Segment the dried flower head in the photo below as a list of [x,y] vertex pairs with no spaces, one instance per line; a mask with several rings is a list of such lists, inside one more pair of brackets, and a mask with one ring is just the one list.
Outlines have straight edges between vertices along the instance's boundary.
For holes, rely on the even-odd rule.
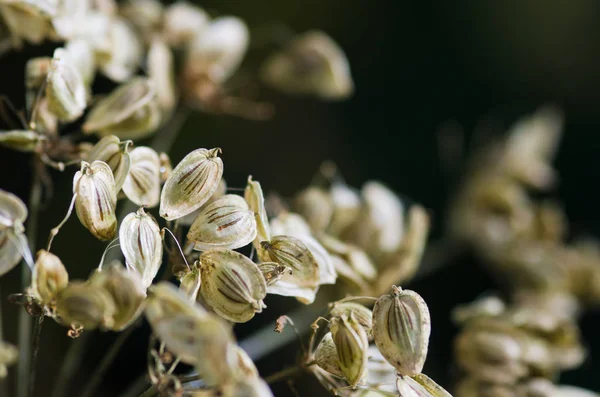
[[117,221],[115,212],[116,206],[117,196],[115,181],[112,170],[105,162],[96,160],[91,163],[81,161],[81,170],[75,174],[73,182],[73,191],[76,195],[75,202],[75,207],[77,215],[82,224],[97,238],[104,241],[114,238],[117,230]]
[[217,156],[221,151],[220,147],[212,149],[196,149],[185,156],[175,168],[165,183],[161,193],[160,206],[160,216],[167,220],[174,220],[182,217],[201,207],[204,203],[208,201],[217,189],[223,173],[223,161]]
[[266,282],[259,268],[247,257],[237,252],[226,249],[212,249],[202,253],[199,258],[201,265],[202,283],[200,291],[205,301],[217,314],[230,321],[239,323],[249,321],[256,313],[260,313],[266,306],[263,301],[266,295]]

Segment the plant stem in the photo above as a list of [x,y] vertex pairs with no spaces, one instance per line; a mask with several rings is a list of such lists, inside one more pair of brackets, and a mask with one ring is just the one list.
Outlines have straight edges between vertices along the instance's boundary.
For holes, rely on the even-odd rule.
[[83,333],[81,336],[72,342],[63,361],[51,396],[54,397],[63,397],[67,395],[66,390],[68,384],[73,375],[79,367],[81,361],[84,348],[91,334],[89,331]]
[[120,334],[111,346],[99,365],[95,370],[91,378],[88,382],[80,396],[81,397],[91,397],[94,393],[99,384],[104,378],[106,372],[117,356],[121,348],[133,331],[137,327],[137,323],[131,325]]
[[[17,397],[27,397],[31,364],[31,346],[32,318],[26,310],[19,311],[19,331],[18,336],[19,358],[17,368]],[[28,206],[28,216],[26,228],[30,249],[33,254],[36,250],[36,245],[39,214],[42,192],[42,185],[37,171],[34,171]],[[25,290],[29,285],[31,281],[31,271],[28,266],[21,265],[21,290]],[[34,170],[38,169],[34,165]]]
[[32,397],[34,392],[36,372],[36,366],[37,360],[40,344],[40,340],[43,322],[45,317],[42,313],[42,315],[36,317],[36,321],[34,325],[33,337],[32,350],[32,354],[30,366],[29,389],[29,396]]
[[264,378],[265,382],[269,384],[272,384],[285,379],[289,377],[294,376],[302,372],[305,367],[298,365],[292,367],[286,368],[282,370],[272,374]]

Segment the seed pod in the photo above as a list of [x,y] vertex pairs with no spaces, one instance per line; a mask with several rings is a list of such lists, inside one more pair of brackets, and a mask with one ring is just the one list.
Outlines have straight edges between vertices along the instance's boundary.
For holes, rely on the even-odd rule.
[[349,187],[344,183],[340,182],[335,182],[331,185],[329,193],[333,207],[332,218],[326,232],[334,236],[340,236],[354,223],[360,214],[361,204],[360,195],[353,189]]
[[122,139],[141,139],[153,133],[160,123],[160,111],[156,98],[156,92],[149,79],[142,77],[134,77],[128,82],[116,88],[112,93],[98,101],[89,113],[85,122],[82,127],[85,134],[95,133],[101,136],[113,134]]
[[68,286],[59,293],[56,300],[56,312],[64,325],[78,325],[88,329],[93,329],[100,326],[105,327],[111,327],[114,316],[116,310],[114,302],[108,292],[104,289],[100,287],[81,282],[70,282]]
[[0,131],[0,145],[10,149],[22,152],[35,152],[39,147],[40,143],[46,139],[44,136],[34,131],[24,130],[13,130],[9,131]]
[[81,161],[81,170],[75,174],[73,182],[73,191],[77,196],[75,200],[75,207],[77,215],[81,223],[97,238],[104,241],[114,238],[117,230],[117,221],[115,213],[116,205],[116,189],[114,177],[111,169],[104,161],[95,161],[91,163]]
[[397,379],[397,388],[400,396],[405,397],[413,397],[411,396],[420,397],[452,397],[452,395],[424,374],[418,374],[413,377],[399,375]]
[[161,184],[164,184],[171,174],[173,170],[173,169],[170,158],[167,153],[163,152],[162,151],[159,155],[160,167],[160,178]]
[[122,252],[126,260],[127,267],[138,274],[142,281],[144,288],[148,288],[151,284],[159,269],[162,262],[162,254],[163,252],[161,235],[159,227],[155,220],[151,215],[146,213],[142,207],[135,213],[131,213],[123,219],[119,232],[119,240]]
[[104,161],[112,170],[115,181],[116,190],[120,192],[131,165],[131,159],[128,151],[128,147],[131,141],[127,141],[121,142],[118,137],[112,135],[108,135],[99,140],[88,154],[87,159],[90,163],[96,160]]
[[395,386],[396,380],[396,369],[390,364],[389,364],[381,354],[375,345],[369,345],[368,352],[367,370],[368,376],[366,380],[366,386],[377,389],[379,391],[387,393],[392,393],[393,396],[397,396],[397,390]]
[[348,286],[353,293],[358,295],[370,292],[370,287],[368,283],[348,264],[346,260],[338,255],[333,254],[331,256],[334,267],[338,276],[338,279]]
[[375,343],[386,360],[395,367],[400,374],[411,376],[419,374],[423,367],[427,354],[430,332],[431,331],[429,310],[423,299],[415,291],[405,290],[392,285],[392,292],[388,295],[382,295],[377,301],[373,309],[373,334]]
[[314,232],[317,233],[324,231],[330,223],[333,213],[333,204],[328,194],[323,189],[316,187],[308,187],[299,193],[295,198],[293,202],[293,209],[304,218]]
[[363,327],[352,317],[343,316],[331,318],[330,329],[339,359],[341,371],[351,387],[355,387],[366,374],[366,365],[368,357],[368,339],[367,334]]
[[186,272],[180,279],[180,283],[179,290],[189,297],[191,301],[196,301],[197,299],[201,284],[201,273],[199,268],[194,264],[189,271]]
[[249,258],[235,251],[224,249],[212,249],[202,253],[199,258],[201,265],[202,282],[201,291],[202,296],[206,302],[220,316],[230,321],[239,323],[246,322],[254,317],[255,313],[260,313],[266,307],[263,301],[266,295],[266,283],[260,270]]
[[155,32],[159,30],[162,20],[164,7],[159,0],[130,0],[120,5],[119,9],[119,13],[131,23],[136,29],[142,38],[151,36]]
[[219,185],[223,171],[223,162],[217,155],[221,152],[221,148],[209,149],[197,149],[188,154],[175,168],[163,187],[160,202],[160,216],[167,220],[174,220],[182,217],[192,212],[209,200]]
[[353,93],[353,83],[350,73],[348,61],[344,53],[330,37],[321,31],[309,31],[299,36],[290,42],[282,52],[275,54],[266,60],[262,67],[261,74],[263,81],[273,87],[289,94],[304,95],[314,95],[321,98],[331,100],[339,100],[348,98]]
[[13,228],[19,230],[23,230],[23,223],[27,217],[28,213],[27,208],[21,199],[15,195],[0,188],[0,231],[9,228]]
[[5,23],[9,30],[15,47],[20,48],[22,39],[35,44],[41,44],[45,38],[51,34],[52,30],[51,18],[56,12],[56,4],[35,2],[38,4],[33,4],[29,1],[24,4],[19,4],[14,2],[4,3],[1,12]]
[[157,102],[162,111],[164,121],[168,118],[176,105],[177,97],[174,70],[174,63],[172,51],[163,40],[155,36],[151,42],[147,57],[148,76],[154,85],[157,95]]
[[143,54],[143,46],[136,33],[125,19],[117,17],[112,17],[108,28],[109,52],[102,54],[98,58],[98,63],[102,72],[113,81],[121,83],[126,81],[133,76],[140,64]]
[[209,386],[221,383],[232,376],[232,369],[236,368],[237,357],[233,348],[234,340],[232,330],[218,317],[209,313],[197,304],[193,302],[173,285],[166,282],[162,282],[150,288],[145,313],[147,318],[154,332],[165,344],[167,348],[181,358],[183,362],[194,365],[205,381]]
[[364,249],[371,257],[376,258],[377,255],[394,252],[401,244],[404,234],[404,206],[401,200],[388,188],[379,182],[372,181],[366,183],[363,187],[361,193],[365,202],[365,206],[360,216],[356,221],[353,228],[349,232],[348,239],[353,243]]
[[163,21],[163,33],[165,38],[170,45],[177,48],[186,45],[196,37],[200,35],[204,29],[208,26],[210,18],[204,10],[192,4],[182,1],[178,1],[168,6],[165,11]]
[[317,240],[310,236],[306,235],[296,237],[303,242],[309,250],[315,259],[318,265],[319,275],[319,285],[331,284],[335,284],[337,277],[337,273],[330,254],[327,251]]
[[344,374],[341,369],[338,355],[331,332],[328,332],[321,340],[315,351],[314,360],[319,367],[331,374],[343,378]]
[[257,250],[260,246],[260,241],[269,241],[271,238],[268,219],[266,211],[263,192],[260,183],[257,181],[252,180],[252,176],[249,176],[244,194],[244,197],[250,209],[254,212],[257,225],[257,234],[254,245]]
[[276,217],[271,220],[270,224],[271,236],[284,235],[288,235],[296,237],[306,235],[310,236],[312,233],[310,227],[300,215],[286,211],[279,213]]
[[140,146],[134,149],[130,152],[131,160],[131,166],[123,184],[123,191],[130,200],[137,205],[148,207],[154,207],[159,204],[160,192],[160,162],[158,154],[152,148]]
[[267,285],[268,286],[272,285],[279,281],[283,276],[285,274],[291,274],[291,269],[286,266],[273,262],[264,262],[257,265],[259,269],[262,273]]
[[195,35],[189,46],[185,63],[186,74],[207,76],[213,83],[220,84],[226,81],[238,68],[247,50],[249,42],[249,32],[247,26],[241,19],[229,16],[215,18],[199,35]]
[[239,370],[243,373],[243,377],[250,378],[255,378],[259,377],[258,371],[254,363],[247,353],[243,349],[237,345],[235,345],[234,349],[236,353],[237,357],[237,362]]
[[137,273],[126,269],[118,261],[101,270],[96,271],[90,279],[90,284],[104,289],[111,297],[115,306],[115,310],[111,324],[108,328],[115,331],[120,331],[126,328],[138,318],[142,311],[142,304],[146,296],[146,289]]
[[50,69],[47,76],[46,95],[49,110],[57,116],[59,120],[66,122],[70,122],[75,120],[81,116],[87,105],[86,96],[86,88],[80,73],[71,62],[67,52],[62,47],[55,50]]
[[473,302],[455,307],[452,311],[452,319],[455,324],[464,324],[471,320],[472,320],[482,317],[492,316],[497,316],[503,313],[506,308],[505,303],[498,297],[493,295],[491,296],[485,296],[477,299]]
[[310,251],[303,242],[296,238],[289,236],[275,236],[269,242],[265,241],[261,242],[261,248],[258,252],[259,258],[264,262],[275,262],[288,267],[292,270],[292,274],[286,274],[276,283],[267,288],[268,293],[286,296],[295,296],[297,299],[306,304],[310,303],[314,300],[319,283],[319,268],[316,260]]
[[207,201],[200,207],[194,211],[188,214],[183,217],[178,219],[178,223],[185,226],[191,226],[198,217],[203,210],[209,205],[221,197],[225,196],[227,189],[226,181],[222,178],[217,188],[213,194],[208,201]]
[[13,269],[22,259],[22,253],[25,253],[26,257],[25,258],[28,264],[32,262],[27,238],[22,232],[18,233],[10,229],[0,231],[0,276],[1,276]]
[[192,225],[187,235],[187,239],[195,243],[194,250],[205,250],[213,248],[225,248],[234,249],[242,247],[250,243],[256,236],[257,231],[254,213],[248,207],[247,203],[242,197],[235,195],[225,195],[205,207],[201,212],[196,220]]
[[73,66],[81,75],[84,85],[89,89],[94,80],[96,72],[96,58],[91,45],[89,42],[81,38],[77,38],[67,42],[65,46],[66,53],[67,52]]
[[372,323],[372,319],[373,315],[370,309],[360,304],[353,302],[344,302],[338,303],[336,302],[330,305],[329,314],[333,317],[340,317],[345,314],[348,318],[352,315],[360,325],[366,329],[368,335],[371,333]]
[[46,305],[54,301],[57,295],[67,286],[69,279],[68,273],[61,260],[56,255],[44,250],[38,251],[34,269],[32,275],[32,291],[35,298],[39,300],[42,304]]
[[18,356],[18,351],[16,347],[10,344],[0,340],[0,378],[5,378],[8,374],[7,370],[7,366],[13,364],[17,360]]

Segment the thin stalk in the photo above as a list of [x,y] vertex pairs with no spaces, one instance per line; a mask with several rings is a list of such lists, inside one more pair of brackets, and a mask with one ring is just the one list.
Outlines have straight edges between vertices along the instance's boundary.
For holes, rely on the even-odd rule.
[[83,390],[80,397],[90,397],[93,395],[99,384],[104,378],[107,371],[117,356],[121,348],[124,344],[135,328],[137,328],[137,323],[130,326],[125,330],[121,332],[115,341],[111,346],[99,365],[95,370],[92,376]]
[[[25,309],[19,312],[19,331],[18,335],[19,357],[17,368],[17,397],[26,397],[28,392],[30,381],[31,361],[32,355],[31,350],[32,338],[32,318]],[[35,171],[32,176],[32,185],[29,198],[26,231],[31,252],[36,252],[36,247],[37,233],[40,207],[42,194],[42,184],[38,174]],[[25,290],[29,285],[31,281],[31,269],[27,266],[21,266],[21,290]]]
[[[7,378],[4,378],[0,379],[0,395],[2,396],[6,396],[8,395],[8,391]],[[3,339],[3,331],[2,304],[5,300],[1,298],[2,295],[0,290],[0,341],[4,340]]]
[[36,321],[34,326],[33,337],[32,350],[32,354],[30,366],[29,389],[29,396],[32,397],[34,392],[36,372],[36,367],[37,359],[39,351],[42,327],[45,316],[43,314],[36,317]]
[[63,361],[56,381],[52,392],[51,397],[63,397],[67,395],[66,391],[71,379],[76,371],[79,367],[82,359],[82,354],[88,339],[90,339],[91,332],[83,332],[81,336],[72,342]]
[[305,366],[296,365],[298,366],[289,367],[268,376],[264,378],[265,382],[269,384],[272,384],[277,382],[299,374],[304,370]]

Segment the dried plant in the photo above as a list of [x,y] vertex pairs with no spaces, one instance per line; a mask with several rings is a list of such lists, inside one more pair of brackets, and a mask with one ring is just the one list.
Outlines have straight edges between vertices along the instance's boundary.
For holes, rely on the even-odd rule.
[[[304,373],[335,395],[353,397],[398,396],[445,397],[451,394],[422,372],[427,358],[432,321],[427,303],[417,292],[401,287],[417,276],[426,248],[431,218],[423,206],[404,200],[379,181],[367,181],[360,190],[347,185],[334,165],[325,162],[311,184],[289,199],[264,195],[260,182],[249,175],[246,189],[228,189],[223,177],[228,155],[219,148],[195,148],[173,167],[167,153],[178,131],[177,122],[188,109],[260,120],[272,116],[272,105],[236,95],[230,83],[249,49],[250,31],[243,20],[229,15],[213,18],[199,7],[180,1],[166,7],[157,0],[130,0],[118,4],[112,0],[0,1],[4,44],[18,50],[27,43],[57,42],[53,57],[30,58],[26,66],[25,119],[16,111],[21,127],[0,132],[0,146],[34,154],[34,192],[44,188],[51,197],[52,180],[45,167],[73,173],[72,200],[61,223],[49,231],[48,246],[37,250],[26,238],[38,225],[24,223],[40,211],[39,193],[26,204],[15,195],[0,189],[0,276],[24,261],[23,289],[11,291],[11,300],[24,308],[20,331],[26,335],[34,317],[35,333],[20,346],[21,354],[8,342],[0,342],[0,377],[7,376],[7,367],[19,360],[17,397],[33,395],[37,352],[44,319],[48,318],[65,327],[68,336],[76,339],[94,329],[122,333],[78,396],[92,397],[124,341],[143,318],[151,325],[146,372],[138,396],[273,396],[268,384]],[[501,281],[504,297],[488,296],[456,309],[452,316],[462,329],[455,342],[455,358],[461,374],[454,388],[456,396],[585,396],[587,392],[553,383],[561,371],[579,366],[587,355],[576,321],[582,310],[600,302],[600,246],[595,242],[566,240],[566,217],[553,201],[535,201],[530,190],[547,190],[557,179],[550,162],[561,132],[561,116],[555,109],[544,109],[517,123],[507,136],[476,155],[450,211],[448,241],[472,249]],[[345,100],[355,90],[344,51],[325,32],[312,31],[298,35],[264,61],[259,73],[264,83],[289,95],[307,95],[326,100]],[[308,345],[295,365],[261,379],[252,358],[237,343],[233,327],[269,310],[263,302],[268,294],[294,297],[303,304],[327,310],[306,329],[296,328],[291,315],[278,319],[275,332],[291,326],[301,339],[309,333]],[[107,246],[96,270],[85,280],[72,280],[67,265],[52,250],[55,245],[68,244],[59,233],[74,211],[82,226]],[[93,83],[98,73],[117,84],[110,93],[95,93]],[[180,362],[193,367],[192,373],[180,373]],[[64,385],[58,384],[53,396],[64,396]],[[149,146],[138,145],[145,138],[153,139]]]

